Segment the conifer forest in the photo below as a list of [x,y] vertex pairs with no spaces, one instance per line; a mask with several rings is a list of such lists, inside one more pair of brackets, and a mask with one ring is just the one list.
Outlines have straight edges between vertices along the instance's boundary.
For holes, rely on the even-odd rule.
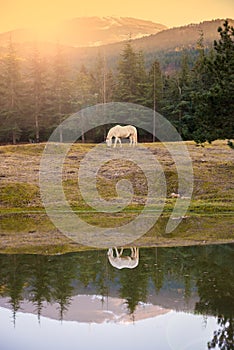
[[[92,67],[83,65],[78,68],[71,64],[63,51],[62,46],[58,45],[53,57],[44,57],[36,46],[31,53],[31,57],[24,59],[17,53],[17,45],[10,39],[5,52],[0,59],[0,144],[14,143],[43,142],[47,141],[52,131],[66,118],[84,108],[101,103],[116,102],[130,102],[154,109],[168,119],[176,128],[184,140],[194,140],[198,145],[207,141],[211,142],[217,139],[227,139],[230,146],[233,147],[234,125],[234,29],[226,20],[222,27],[218,27],[219,39],[214,41],[212,48],[205,48],[202,31],[197,40],[196,56],[188,50],[181,50],[179,68],[169,74],[161,68],[159,60],[153,58],[150,67],[146,68],[144,52],[134,50],[131,40],[124,42],[117,62],[114,67],[108,67],[105,57],[101,54],[97,56],[95,62]],[[103,142],[103,130],[95,129],[82,136],[80,142]],[[152,135],[142,132],[140,136],[140,141],[152,141]]]

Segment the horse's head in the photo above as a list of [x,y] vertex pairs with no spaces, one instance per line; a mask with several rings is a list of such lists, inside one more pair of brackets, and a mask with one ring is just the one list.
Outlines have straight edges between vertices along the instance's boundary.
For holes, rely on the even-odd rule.
[[109,148],[112,144],[112,138],[108,138],[107,136],[106,141],[107,145]]

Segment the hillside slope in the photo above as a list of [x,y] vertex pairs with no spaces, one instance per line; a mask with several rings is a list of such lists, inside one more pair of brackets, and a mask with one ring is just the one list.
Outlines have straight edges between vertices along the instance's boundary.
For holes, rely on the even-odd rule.
[[56,43],[59,42],[60,44],[75,47],[85,47],[96,46],[123,41],[128,39],[130,36],[134,39],[156,33],[167,28],[165,25],[160,24],[149,21],[126,17],[82,17],[80,18],[76,18],[62,22],[57,26],[49,29],[43,28],[37,29],[32,29],[28,28],[18,29],[5,33],[0,34],[0,45],[6,45],[10,36],[13,42],[23,44],[29,42],[39,41]]
[[[76,19],[73,21],[64,22],[64,28],[60,27],[60,41],[50,41],[49,35],[47,41],[37,40],[30,31],[26,34],[24,29],[8,33],[4,33],[0,34],[0,57],[7,52],[7,45],[9,42],[10,33],[19,56],[23,58],[22,62],[26,62],[31,57],[36,45],[38,51],[49,59],[55,55],[59,42],[61,46],[62,51],[72,68],[80,68],[83,64],[88,68],[93,68],[98,56],[103,57],[105,56],[107,68],[115,70],[125,43],[125,39],[129,40],[129,35],[131,32],[131,42],[134,50],[143,52],[147,68],[151,66],[153,60],[158,59],[164,72],[169,73],[177,69],[180,63],[181,54],[184,49],[191,50],[192,54],[196,55],[197,42],[202,32],[204,39],[204,44],[207,48],[212,47],[214,40],[219,38],[218,27],[223,25],[225,19],[218,19],[180,27],[165,29],[165,26],[142,20],[127,18],[114,19],[113,17],[106,17],[102,19],[95,17],[91,18],[88,28],[88,19]],[[230,25],[234,26],[234,19],[229,19]],[[82,20],[86,27],[82,33]],[[143,32],[145,36],[137,39],[135,38],[143,35]],[[157,34],[149,34],[154,30]]]

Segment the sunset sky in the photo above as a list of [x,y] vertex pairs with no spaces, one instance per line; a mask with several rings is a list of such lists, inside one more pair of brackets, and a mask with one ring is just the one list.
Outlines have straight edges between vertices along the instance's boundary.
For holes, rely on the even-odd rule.
[[27,27],[44,27],[48,28],[61,20],[84,16],[125,16],[151,20],[160,23],[167,25],[169,27],[178,26],[191,23],[198,23],[204,20],[209,20],[217,18],[234,18],[234,5],[233,0],[170,0],[164,1],[160,0],[143,0],[145,1],[121,0],[116,1],[110,0],[52,0],[0,0],[0,32],[2,32],[18,28]]

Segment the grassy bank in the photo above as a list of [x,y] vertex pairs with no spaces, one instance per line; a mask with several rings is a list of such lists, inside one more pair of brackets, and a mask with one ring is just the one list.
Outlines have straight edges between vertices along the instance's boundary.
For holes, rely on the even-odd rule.
[[[192,141],[186,143],[192,161],[194,174],[194,189],[191,203],[186,217],[171,235],[165,234],[165,226],[176,202],[171,193],[178,193],[177,175],[176,166],[167,149],[161,143],[144,144],[155,156],[162,166],[167,185],[167,195],[163,213],[153,228],[145,235],[135,243],[140,246],[200,244],[218,242],[229,242],[233,241],[234,183],[234,166],[233,161],[234,151],[228,147],[225,141],[216,141],[212,145],[208,144],[204,147],[196,147]],[[53,225],[47,217],[40,197],[39,180],[39,172],[40,160],[45,144],[31,144],[29,145],[7,146],[0,146],[0,160],[1,164],[0,177],[0,213],[1,217],[0,232],[0,252],[61,252],[80,249],[85,249],[62,235]],[[77,178],[79,165],[84,156],[95,145],[83,144],[73,145],[64,162],[63,175],[63,186],[66,198],[77,215],[82,215],[84,220],[97,226],[112,227],[131,221],[140,211],[144,206],[147,193],[147,183],[141,169],[124,161],[117,160],[111,164],[107,162],[100,169],[97,175],[97,185],[100,195],[107,200],[116,196],[116,182],[122,179],[129,179],[133,185],[134,194],[132,202],[119,215],[95,213],[84,201],[79,191]]]

